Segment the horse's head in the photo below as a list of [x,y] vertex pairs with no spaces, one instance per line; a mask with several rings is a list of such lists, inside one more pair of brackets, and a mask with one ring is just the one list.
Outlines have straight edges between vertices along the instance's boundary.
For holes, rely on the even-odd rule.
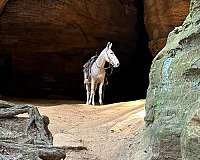
[[112,67],[118,67],[120,65],[119,61],[112,50],[111,51],[112,44],[113,43],[109,42],[108,43],[105,49],[104,48],[105,54],[105,60],[111,64],[114,66]]

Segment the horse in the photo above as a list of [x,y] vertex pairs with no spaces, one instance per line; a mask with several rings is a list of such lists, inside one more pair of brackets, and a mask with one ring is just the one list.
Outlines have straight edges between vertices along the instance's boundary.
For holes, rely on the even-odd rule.
[[95,98],[95,92],[99,84],[99,104],[101,105],[103,104],[102,99],[102,93],[103,87],[105,80],[105,73],[106,75],[105,68],[104,69],[106,61],[107,62],[111,64],[114,68],[119,67],[120,64],[118,59],[115,55],[113,51],[111,50],[112,44],[111,42],[108,42],[106,47],[102,50],[98,57],[93,61],[89,69],[89,72],[88,77],[86,73],[84,73],[84,81],[86,88],[87,99],[86,104],[90,104],[95,105],[94,96]]

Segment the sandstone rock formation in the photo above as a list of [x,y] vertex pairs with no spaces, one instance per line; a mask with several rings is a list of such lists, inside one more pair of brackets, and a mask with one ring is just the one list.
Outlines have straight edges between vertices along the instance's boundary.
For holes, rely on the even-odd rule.
[[[0,101],[0,159],[7,160],[13,159],[20,160],[32,160],[36,159],[47,160],[60,160],[65,158],[65,152],[63,149],[53,146],[53,138],[48,128],[49,121],[48,117],[44,116],[42,117],[34,106],[28,105],[17,105],[3,101]],[[29,117],[18,117],[16,116],[23,113],[28,113]]]
[[1,90],[14,94],[25,96],[29,94],[36,95],[50,95],[62,94],[73,97],[80,96],[80,90],[85,88],[79,84],[83,84],[82,70],[82,66],[96,51],[100,51],[104,48],[108,41],[112,41],[114,50],[125,68],[123,72],[127,70],[136,47],[136,42],[138,38],[138,32],[136,31],[137,23],[137,10],[134,0],[102,0],[98,1],[78,0],[74,1],[68,0],[62,0],[56,1],[46,0],[40,1],[36,0],[26,1],[17,0],[8,2],[3,14],[0,18],[0,35],[1,39],[0,48],[0,72],[5,74],[0,87]]
[[189,0],[163,0],[165,1],[159,0],[144,0],[144,17],[147,33],[148,31],[149,39],[149,47],[151,51],[151,52],[154,56],[165,46],[167,38],[168,33],[178,26],[181,25],[188,13],[189,7]]
[[0,3],[0,15],[1,15],[8,1],[9,0],[1,0]]
[[147,128],[146,132],[148,136],[146,145],[150,148],[147,152],[150,160],[156,159],[163,160],[178,160],[182,159],[187,160],[195,160],[199,159],[199,150],[200,124],[199,111],[200,105],[199,101],[200,91],[200,49],[200,0],[191,0],[190,12],[183,24],[179,27],[177,27],[169,34],[166,45],[153,61],[150,74],[150,84],[148,89],[146,109],[146,115],[145,119]]

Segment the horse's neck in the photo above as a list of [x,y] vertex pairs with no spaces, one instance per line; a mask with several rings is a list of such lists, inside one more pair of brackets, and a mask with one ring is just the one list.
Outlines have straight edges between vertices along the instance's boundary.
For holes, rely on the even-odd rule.
[[105,65],[105,61],[106,63],[104,56],[104,52],[102,52],[98,57],[96,61],[96,63],[98,67],[99,68],[103,69]]

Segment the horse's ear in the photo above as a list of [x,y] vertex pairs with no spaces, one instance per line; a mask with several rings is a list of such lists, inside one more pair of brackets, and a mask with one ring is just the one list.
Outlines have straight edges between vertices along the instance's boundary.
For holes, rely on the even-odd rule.
[[109,48],[110,44],[110,42],[108,42],[106,48]]
[[112,43],[109,44],[109,49],[111,49],[112,45]]

